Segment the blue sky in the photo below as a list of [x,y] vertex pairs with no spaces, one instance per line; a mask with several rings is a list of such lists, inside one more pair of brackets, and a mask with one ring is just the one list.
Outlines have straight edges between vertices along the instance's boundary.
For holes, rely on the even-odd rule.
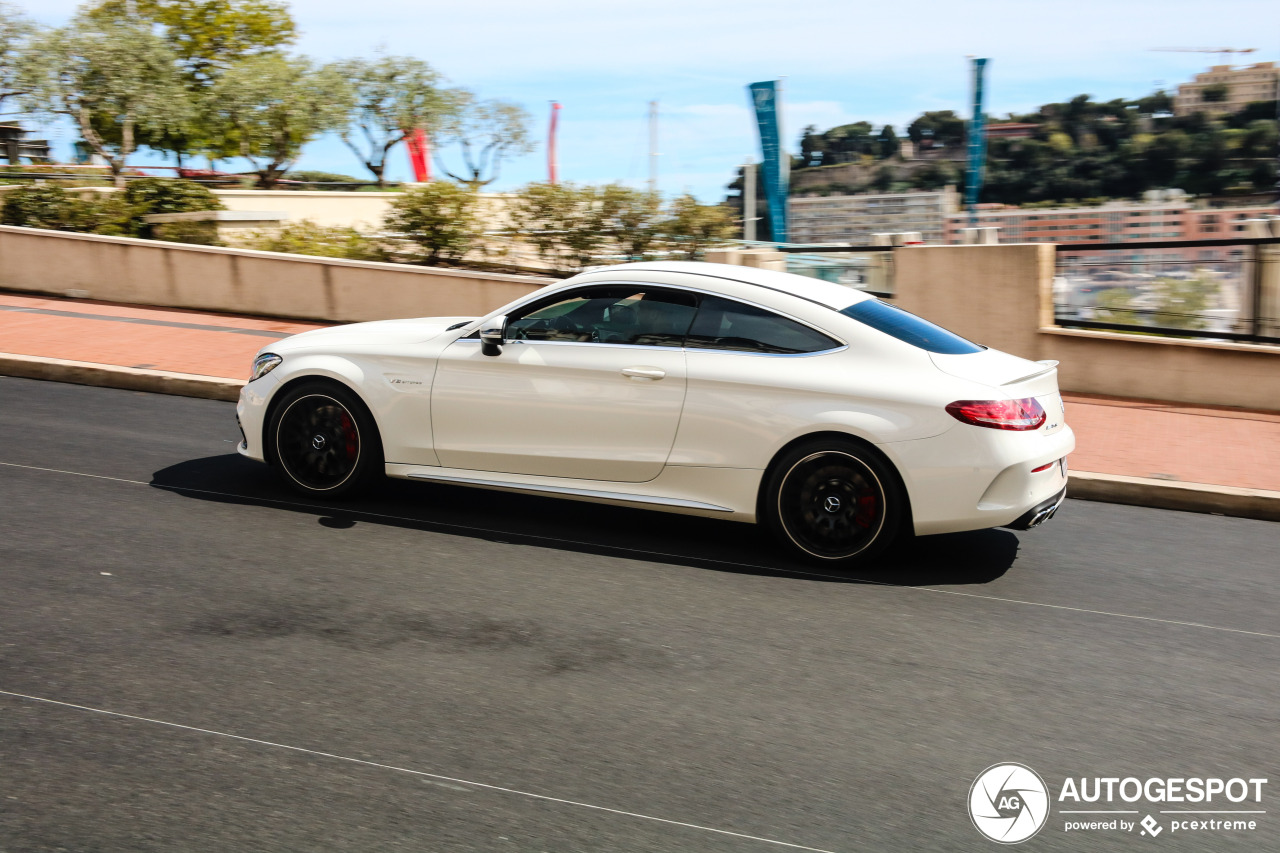
[[[450,4],[403,0],[294,0],[291,8],[303,34],[296,48],[320,60],[371,54],[377,49],[424,58],[457,85],[522,103],[531,113],[539,150],[504,165],[501,179],[489,189],[505,189],[546,177],[545,139],[549,100],[562,103],[558,165],[562,180],[599,183],[618,180],[640,186],[648,177],[646,115],[650,99],[660,101],[659,184],[664,193],[690,191],[706,202],[719,200],[736,164],[759,154],[744,87],[752,81],[785,78],[785,136],[792,151],[805,124],[827,128],[858,119],[902,128],[925,109],[963,109],[968,92],[966,54],[988,56],[989,112],[999,116],[1085,93],[1101,99],[1137,97],[1178,83],[1220,60],[1216,55],[1151,51],[1160,47],[1230,47],[1259,49],[1238,61],[1280,60],[1280,4],[1273,0],[1055,0],[916,0],[910,3],[810,0],[792,5],[772,0],[647,0],[640,4],[599,0],[476,0]],[[362,167],[338,139],[320,139],[309,147],[298,167],[362,174]],[[45,24],[63,24],[77,5],[69,0],[9,0]],[[390,178],[408,178],[407,156],[400,150],[392,152]],[[63,152],[75,136],[68,128],[52,129]],[[157,160],[144,152],[137,162]]]

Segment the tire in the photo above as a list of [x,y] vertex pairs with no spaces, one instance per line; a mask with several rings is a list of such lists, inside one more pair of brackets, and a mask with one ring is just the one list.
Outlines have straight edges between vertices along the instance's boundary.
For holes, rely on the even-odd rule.
[[896,538],[904,519],[905,499],[895,472],[878,455],[855,442],[836,439],[821,439],[795,446],[778,459],[767,476],[760,517],[775,539],[791,554],[811,563],[843,568],[867,562],[883,551]]
[[315,498],[332,499],[354,493],[383,475],[381,439],[372,416],[361,400],[346,387],[327,381],[311,381],[290,388],[274,407],[264,439],[270,462],[282,479],[297,492]]

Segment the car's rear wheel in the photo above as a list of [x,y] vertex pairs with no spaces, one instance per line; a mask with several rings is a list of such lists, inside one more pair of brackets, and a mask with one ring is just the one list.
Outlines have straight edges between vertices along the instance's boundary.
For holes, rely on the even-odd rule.
[[284,481],[299,492],[313,497],[334,498],[348,494],[366,485],[382,472],[381,443],[375,423],[362,402],[345,387],[329,382],[310,382],[290,388],[274,408],[267,432],[267,444],[271,451],[271,462]]
[[903,517],[904,500],[896,476],[877,455],[854,442],[823,438],[791,448],[771,469],[763,496],[762,519],[774,536],[788,551],[808,561],[844,567],[870,560],[890,544],[897,534]]

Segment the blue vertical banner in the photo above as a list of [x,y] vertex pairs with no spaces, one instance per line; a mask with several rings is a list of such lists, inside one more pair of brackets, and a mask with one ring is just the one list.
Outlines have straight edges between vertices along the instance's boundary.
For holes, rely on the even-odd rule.
[[789,164],[781,143],[780,92],[777,80],[750,84],[749,89],[759,131],[762,158],[763,186],[769,215],[770,239],[774,242],[787,243],[787,203],[789,191]]
[[985,58],[974,58],[972,62],[973,78],[972,84],[973,98],[973,110],[968,129],[968,166],[967,170],[964,203],[970,214],[970,227],[977,227],[977,215],[976,208],[982,188],[986,151],[986,143],[984,105],[984,88],[985,66],[989,60]]

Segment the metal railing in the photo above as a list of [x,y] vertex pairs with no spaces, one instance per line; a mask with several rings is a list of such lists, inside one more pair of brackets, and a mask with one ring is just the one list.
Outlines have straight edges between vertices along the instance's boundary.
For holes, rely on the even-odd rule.
[[894,283],[893,246],[804,245],[788,244],[769,244],[769,248],[787,255],[787,271],[843,285],[883,298],[892,298],[895,292]]
[[1280,344],[1280,238],[1243,238],[1227,240],[1166,241],[1086,246],[1057,246],[1054,291],[1055,324],[1063,327],[1246,343]]

